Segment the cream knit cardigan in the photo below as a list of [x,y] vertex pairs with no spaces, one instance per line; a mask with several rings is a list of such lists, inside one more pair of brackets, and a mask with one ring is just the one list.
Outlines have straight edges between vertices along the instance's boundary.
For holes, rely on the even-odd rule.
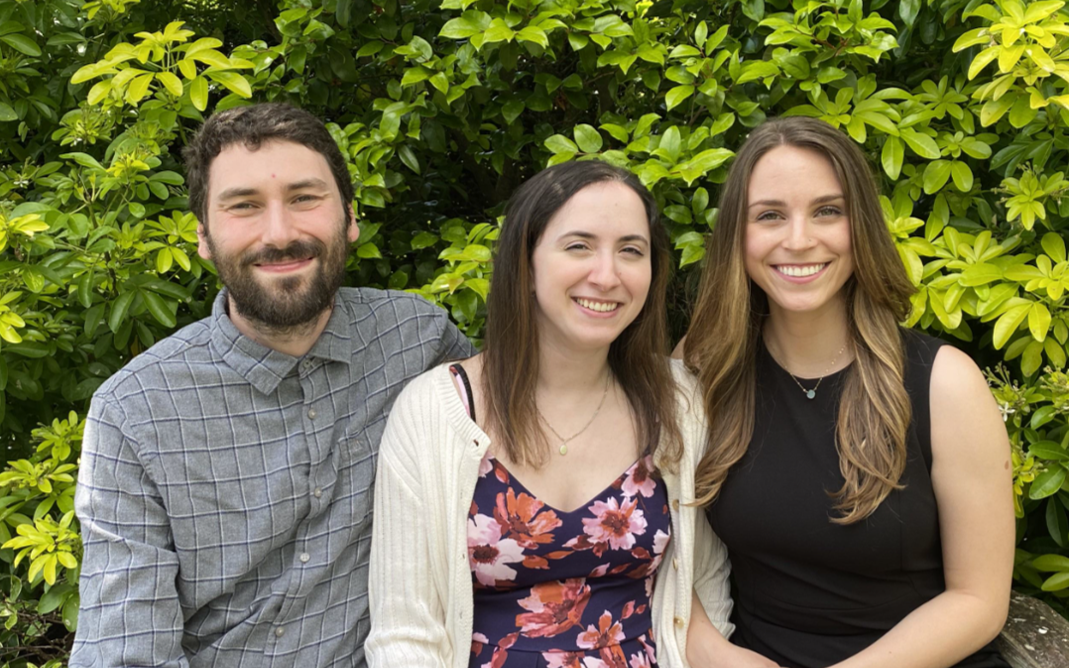
[[[467,520],[481,461],[491,441],[469,417],[445,364],[423,374],[406,387],[392,408],[379,453],[369,580],[371,629],[364,648],[369,668],[467,668],[473,629],[473,588],[467,548]],[[734,629],[728,620],[732,606],[728,583],[729,567],[726,548],[713,534],[702,510],[686,503],[694,498],[694,469],[707,441],[701,401],[693,378],[678,361],[673,361],[673,374],[682,391],[680,423],[685,450],[676,475],[663,470],[670,503],[672,539],[658,572],[651,607],[659,668],[686,668],[685,650],[693,588],[709,616],[726,637]]]

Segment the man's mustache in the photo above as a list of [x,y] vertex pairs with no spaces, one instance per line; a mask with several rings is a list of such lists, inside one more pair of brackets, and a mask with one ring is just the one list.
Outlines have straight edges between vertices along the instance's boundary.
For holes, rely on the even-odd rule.
[[312,239],[295,241],[283,248],[271,246],[243,255],[242,265],[268,264],[307,259],[316,257],[325,251],[325,244],[317,240]]

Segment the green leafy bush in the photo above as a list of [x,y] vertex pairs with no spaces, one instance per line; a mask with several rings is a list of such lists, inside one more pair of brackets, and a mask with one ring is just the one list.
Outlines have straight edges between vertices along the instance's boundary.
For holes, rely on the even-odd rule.
[[1069,590],[1069,340],[1066,165],[1069,150],[1069,15],[1062,0],[830,0],[262,0],[230,4],[211,0],[0,0],[0,434],[9,462],[0,477],[0,665],[60,664],[77,623],[79,538],[71,510],[81,428],[91,392],[130,358],[183,325],[205,316],[218,287],[213,267],[195,254],[196,220],[188,212],[179,151],[205,113],[256,100],[289,100],[323,117],[350,164],[362,234],[349,259],[351,284],[414,290],[444,306],[470,337],[481,337],[499,214],[513,188],[549,163],[600,158],[630,168],[651,188],[667,217],[680,268],[673,291],[673,321],[681,331],[708,229],[716,224],[719,183],[748,130],[773,115],[809,115],[843,128],[867,152],[880,178],[888,224],[917,292],[908,324],[955,341],[986,368],[1011,436],[1018,517],[1017,587],[1042,596],[1064,612]]

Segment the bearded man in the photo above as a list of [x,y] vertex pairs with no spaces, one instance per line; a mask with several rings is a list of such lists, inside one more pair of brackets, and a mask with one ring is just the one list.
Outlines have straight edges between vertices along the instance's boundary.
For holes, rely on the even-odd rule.
[[304,111],[283,104],[262,104],[215,113],[185,150],[190,208],[198,216],[199,255],[214,262],[223,285],[210,317],[186,327],[141,354],[101,386],[94,396],[85,431],[76,502],[84,542],[80,617],[70,666],[264,667],[364,666],[362,643],[368,631],[367,582],[376,453],[390,406],[407,381],[448,358],[468,358],[474,350],[440,309],[410,294],[342,287],[349,246],[359,235],[352,208],[353,188],[344,158],[322,122]]

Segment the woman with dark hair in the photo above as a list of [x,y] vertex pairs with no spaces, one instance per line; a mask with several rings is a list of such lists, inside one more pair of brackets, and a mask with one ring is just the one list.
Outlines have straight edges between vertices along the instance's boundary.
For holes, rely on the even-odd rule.
[[629,172],[600,162],[577,162],[553,166],[530,179],[511,197],[498,245],[483,354],[433,370],[410,384],[392,410],[380,450],[369,590],[373,626],[365,648],[370,666],[633,668],[682,666],[693,601],[726,632],[729,609],[726,557],[694,502],[693,473],[706,434],[693,379],[667,356],[665,294],[670,265],[668,242],[650,194]]
[[1006,666],[991,644],[1007,615],[1014,542],[1010,456],[1006,432],[982,373],[965,354],[931,337],[901,329],[914,291],[886,228],[875,185],[861,150],[842,133],[819,120],[795,117],[769,121],[754,131],[738,154],[723,189],[719,221],[710,241],[699,300],[682,349],[688,365],[697,373],[708,418],[710,444],[696,472],[697,496],[708,508],[711,525],[728,548],[736,581],[735,642],[768,658],[765,662],[738,665],[837,668],[992,668]]

